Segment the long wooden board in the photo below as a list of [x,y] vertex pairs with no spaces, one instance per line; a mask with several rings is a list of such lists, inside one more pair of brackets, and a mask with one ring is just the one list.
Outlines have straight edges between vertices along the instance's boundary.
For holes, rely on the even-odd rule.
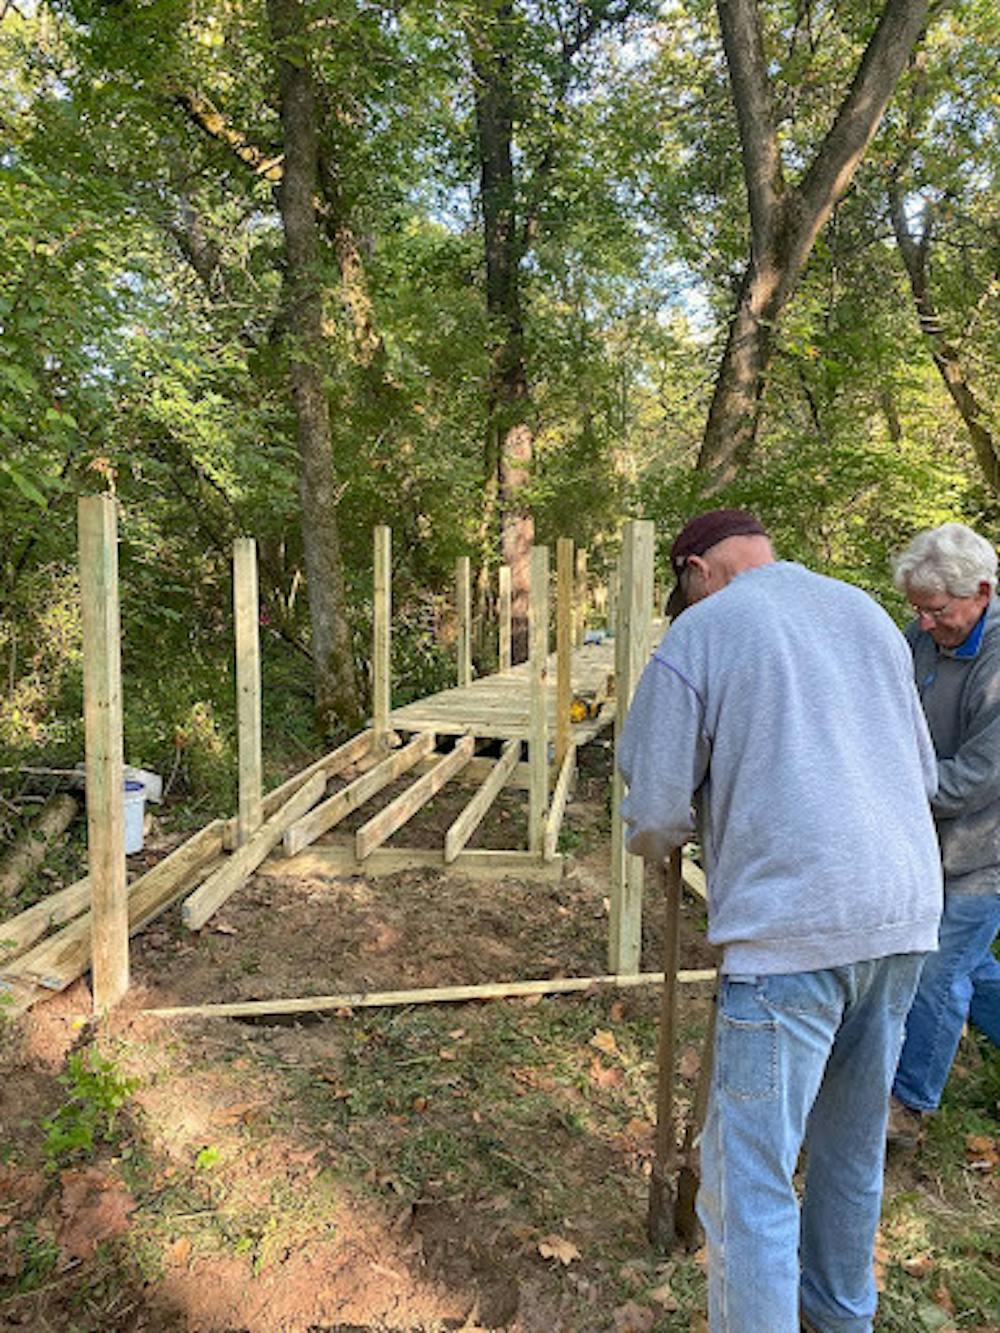
[[543,859],[548,860],[554,859],[559,835],[563,821],[571,783],[576,764],[576,746],[570,742],[565,755],[546,819],[543,844]]
[[419,811],[473,756],[475,747],[475,736],[468,736],[461,739],[450,753],[442,757],[435,767],[420,777],[405,791],[357,831],[355,845],[358,859],[363,860]]
[[521,745],[520,740],[510,740],[505,745],[500,757],[478,790],[446,832],[444,848],[444,860],[447,865],[454,862],[519,764]]
[[[662,971],[628,975],[606,975],[577,978],[564,978],[379,992],[349,992],[337,995],[153,1008],[145,1010],[147,1014],[165,1018],[210,1017],[262,1018],[303,1013],[334,1012],[364,1007],[405,1006],[422,1003],[462,1002],[580,992],[601,988],[631,988],[639,986],[662,984],[664,977]],[[714,968],[678,972],[677,981],[685,984],[714,982],[718,974]]]
[[283,844],[286,856],[293,856],[332,828],[374,795],[406,772],[433,749],[436,739],[433,733],[426,732],[420,734],[407,745],[392,754],[292,824],[285,833]]
[[45,898],[7,920],[0,922],[0,962],[9,961],[25,951],[52,928],[72,920],[88,909],[90,902],[90,881],[88,876]]
[[562,877],[564,863],[561,856],[548,863],[526,851],[465,850],[447,865],[441,849],[378,848],[363,861],[357,860],[353,844],[317,844],[290,859],[272,857],[258,869],[258,874],[278,878],[299,876],[310,877],[386,876],[412,870],[431,869],[444,873],[449,872],[473,880],[498,880],[506,877],[529,881],[552,882]]

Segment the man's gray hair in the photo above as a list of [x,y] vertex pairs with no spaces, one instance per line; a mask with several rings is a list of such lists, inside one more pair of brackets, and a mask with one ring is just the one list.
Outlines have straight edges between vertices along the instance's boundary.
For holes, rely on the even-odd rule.
[[894,583],[901,592],[912,589],[927,593],[946,593],[954,597],[968,597],[977,593],[981,582],[988,582],[994,592],[997,582],[997,553],[991,543],[967,526],[956,522],[951,522],[917,534],[904,549],[891,559]]

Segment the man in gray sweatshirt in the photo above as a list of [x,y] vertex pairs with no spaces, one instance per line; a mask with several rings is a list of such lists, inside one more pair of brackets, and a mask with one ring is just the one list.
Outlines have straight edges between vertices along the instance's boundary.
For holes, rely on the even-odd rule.
[[[656,862],[698,833],[709,887],[709,939],[723,950],[713,1085],[701,1146],[702,1182],[697,1207],[709,1246],[709,1324],[714,1333],[798,1333],[800,1319],[820,1333],[868,1333],[877,1305],[871,1258],[881,1199],[888,1097],[909,1006],[926,952],[934,949],[941,908],[939,857],[928,802],[937,782],[934,755],[913,681],[907,644],[886,614],[862,591],[775,558],[763,526],[743,510],[715,510],[691,520],[675,540],[670,557],[679,582],[667,610],[689,609],[672,624],[638,683],[617,759],[629,789],[622,808],[630,851]],[[809,1148],[801,1215],[792,1179],[804,1140]]]

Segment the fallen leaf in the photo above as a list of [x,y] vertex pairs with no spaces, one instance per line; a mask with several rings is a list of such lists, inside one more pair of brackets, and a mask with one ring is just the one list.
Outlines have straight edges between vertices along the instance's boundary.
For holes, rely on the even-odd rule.
[[911,1277],[923,1278],[932,1270],[934,1263],[931,1253],[928,1252],[905,1258],[901,1261],[902,1270]]
[[967,1163],[975,1170],[990,1171],[1000,1163],[1000,1146],[995,1138],[982,1134],[968,1134],[965,1141]]
[[590,1045],[607,1054],[618,1054],[618,1048],[614,1034],[610,1030],[598,1029],[590,1040]]
[[689,1045],[684,1048],[679,1061],[679,1074],[686,1081],[694,1081],[700,1071],[701,1065],[701,1053],[695,1045]]
[[624,1001],[620,1000],[616,1000],[611,1005],[609,1011],[609,1015],[612,1021],[619,1022],[624,1018],[626,1011],[626,1005]]
[[648,1292],[648,1298],[662,1307],[665,1311],[674,1312],[679,1309],[679,1304],[668,1282],[665,1282]]
[[519,1002],[521,1006],[530,1008],[539,1005],[544,997],[540,994],[528,995],[523,997],[519,997]]
[[931,1298],[934,1304],[949,1314],[955,1314],[955,1306],[949,1290],[942,1281],[933,1293]]
[[186,1265],[190,1257],[192,1249],[191,1240],[187,1237],[179,1237],[167,1248],[166,1255],[167,1261],[179,1265]]
[[620,1085],[624,1078],[623,1071],[618,1067],[607,1067],[596,1055],[590,1062],[589,1076],[594,1085],[599,1088],[606,1088]]
[[428,1102],[428,1098],[422,1095],[418,1095],[413,1098],[411,1105],[412,1110],[416,1113],[422,1113],[427,1110]]
[[640,1305],[630,1300],[614,1311],[613,1316],[615,1333],[650,1333],[655,1322],[655,1312],[649,1307]]
[[573,1243],[557,1235],[550,1235],[545,1237],[538,1242],[538,1250],[543,1258],[554,1258],[564,1265],[568,1265],[572,1262],[581,1258],[580,1250]]
[[466,1035],[466,1029],[459,1027],[449,1031],[447,1035],[453,1040],[458,1040]]
[[457,1057],[455,1052],[448,1048],[442,1048],[438,1053],[438,1058],[443,1061],[454,1061]]
[[214,1113],[213,1119],[224,1124],[234,1124],[240,1121],[246,1121],[252,1117],[252,1113],[259,1108],[259,1103],[248,1101],[228,1105],[217,1109]]
[[57,1236],[62,1262],[89,1259],[101,1243],[128,1230],[129,1216],[136,1206],[135,1201],[120,1183],[97,1168],[90,1168],[63,1171],[60,1178],[61,1185],[60,1212],[62,1218]]

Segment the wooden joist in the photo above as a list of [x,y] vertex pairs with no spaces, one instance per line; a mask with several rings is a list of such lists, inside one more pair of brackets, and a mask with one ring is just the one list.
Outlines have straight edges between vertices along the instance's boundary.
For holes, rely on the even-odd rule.
[[[322,773],[330,780],[352,764],[365,757],[373,747],[374,731],[368,730],[359,734],[291,777],[263,797],[262,816],[266,820],[278,811],[304,784],[318,773]],[[230,850],[237,846],[238,819],[234,817],[226,823],[225,847]]]
[[[261,1018],[300,1014],[345,1011],[365,1007],[407,1006],[416,1004],[478,1001],[580,992],[605,988],[626,988],[663,984],[664,975],[661,971],[628,975],[608,975],[482,984],[381,992],[360,992],[310,997],[154,1008],[143,1011],[150,1015],[167,1018],[218,1017]],[[685,984],[714,982],[718,973],[714,968],[678,972],[677,981]]]
[[90,902],[90,882],[88,876],[49,896],[0,924],[0,962],[6,962],[24,952],[52,928],[72,920],[88,909]]
[[286,856],[291,857],[332,828],[374,795],[410,769],[433,749],[436,739],[433,733],[425,732],[417,736],[408,744],[392,754],[292,824],[285,833],[283,844]]
[[564,817],[570,787],[576,764],[576,746],[570,743],[566,751],[546,819],[543,844],[543,859],[547,861],[554,859],[559,835]]
[[504,746],[500,757],[478,790],[446,832],[444,847],[444,860],[446,864],[453,863],[467,843],[502,789],[507,784],[519,763],[522,742],[510,739]]
[[[14,1017],[45,995],[63,989],[87,970],[91,960],[91,914],[87,912],[0,971],[0,994],[7,993],[12,1003],[4,1006],[4,1013]],[[205,827],[133,883],[128,890],[128,930],[132,935],[204,878],[222,852],[224,821],[218,820]]]
[[466,736],[428,772],[421,776],[405,791],[357,831],[355,844],[357,859],[363,860],[409,820],[474,756],[475,736]]
[[322,844],[313,846],[290,859],[272,857],[259,868],[258,874],[278,878],[297,876],[323,878],[362,876],[372,878],[396,874],[406,871],[429,869],[442,872],[448,871],[472,880],[498,880],[506,877],[529,881],[552,882],[562,877],[564,860],[560,856],[547,863],[528,851],[500,851],[480,849],[462,851],[452,863],[446,864],[441,849],[377,848],[363,861],[357,860],[353,844]]
[[182,919],[190,930],[200,929],[211,916],[247,879],[280,841],[287,828],[309,810],[323,794],[326,784],[326,774],[321,772],[315,774],[273,815],[254,832],[247,842],[238,848],[183,904]]

